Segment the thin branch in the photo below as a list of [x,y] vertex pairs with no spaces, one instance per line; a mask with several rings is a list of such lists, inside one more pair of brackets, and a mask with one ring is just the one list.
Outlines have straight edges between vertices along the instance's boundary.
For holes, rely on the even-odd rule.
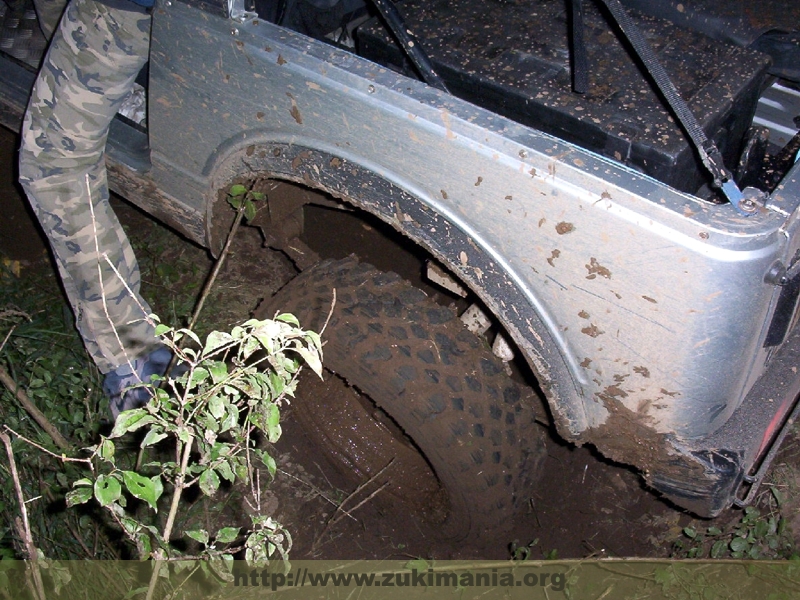
[[46,417],[33,403],[24,391],[18,385],[4,368],[0,365],[0,381],[12,394],[17,399],[24,409],[51,438],[56,445],[62,450],[67,451],[71,450],[72,446],[67,440],[50,422]]
[[7,319],[11,317],[23,317],[29,321],[31,320],[31,317],[25,312],[13,309],[7,308],[0,311],[0,320]]
[[31,531],[23,492],[17,469],[12,447],[11,440],[6,433],[0,431],[0,440],[5,446],[13,482],[16,493],[22,519],[22,523],[19,531],[24,542],[26,552],[31,563],[31,570],[35,589],[36,597],[40,600],[45,600],[44,588],[38,563],[38,555]]
[[330,309],[325,321],[319,333],[321,337],[326,329],[333,314],[334,309],[337,301],[337,293],[336,288],[332,288],[332,297]]
[[[88,198],[89,209],[92,220],[95,248],[97,263],[98,278],[101,291],[101,299],[105,315],[110,325],[119,346],[132,372],[136,375],[136,372],[117,331],[116,327],[108,311],[106,296],[102,271],[101,256],[109,264],[119,278],[130,292],[127,285],[112,264],[106,253],[100,253],[97,225],[95,217],[89,173],[85,173],[85,182]],[[134,299],[135,295],[131,294]]]
[[[329,503],[334,506],[338,508],[340,504],[336,502],[332,499],[325,495],[319,488],[308,482],[280,468],[276,470],[282,474],[294,479],[299,482],[308,487],[315,493]],[[351,516],[349,517],[355,521],[358,520]]]
[[93,465],[90,459],[85,459],[68,457],[62,454],[60,455],[56,454],[48,449],[18,433],[6,425],[2,425],[4,429],[13,434],[23,441],[33,446],[49,455],[62,461],[63,462],[76,462],[88,464],[93,473]]
[[[199,315],[223,265],[228,255],[233,241],[243,219],[246,202],[243,201],[237,211],[236,217],[229,231],[223,248],[216,262],[203,287],[189,324],[187,328],[192,331],[199,317]],[[256,179],[246,193],[251,192],[257,181]]]
[[329,529],[345,517],[352,517],[351,513],[359,508],[374,497],[387,486],[390,485],[388,481],[385,482],[365,498],[352,508],[345,511],[343,507],[369,485],[377,480],[394,462],[394,457],[382,468],[365,482],[360,485],[339,504],[334,512],[328,520],[325,526],[312,545],[312,550],[316,549],[318,542],[322,539]]
[[189,441],[185,444],[179,473],[178,473],[173,494],[171,506],[162,536],[165,543],[169,541],[183,490],[185,486],[185,479],[188,463],[194,440],[190,435]]
[[[5,337],[3,340],[2,344],[0,344],[0,352],[1,354],[8,340],[12,334],[16,327],[16,326],[10,328]],[[3,314],[4,313],[0,313],[0,318],[2,318]]]

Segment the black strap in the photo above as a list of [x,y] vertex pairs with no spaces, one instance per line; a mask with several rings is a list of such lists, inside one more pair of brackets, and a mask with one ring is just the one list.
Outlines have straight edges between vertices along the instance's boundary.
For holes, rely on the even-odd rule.
[[712,176],[714,187],[722,189],[726,182],[731,181],[731,175],[725,168],[721,154],[716,146],[705,134],[691,110],[681,96],[652,49],[619,0],[601,0],[613,16],[625,36],[631,44],[658,88],[690,139],[706,168]]
[[571,0],[570,28],[572,49],[572,69],[573,91],[582,94],[587,92],[589,87],[588,72],[588,61],[584,33],[584,24],[582,0]]
[[435,71],[430,60],[424,50],[408,27],[399,11],[391,0],[371,0],[396,38],[402,49],[412,62],[425,83],[442,91],[449,93],[443,80]]

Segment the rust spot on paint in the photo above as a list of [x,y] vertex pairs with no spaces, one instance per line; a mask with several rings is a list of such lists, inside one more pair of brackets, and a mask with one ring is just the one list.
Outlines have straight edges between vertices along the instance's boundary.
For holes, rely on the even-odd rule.
[[447,200],[448,199],[448,195],[446,191],[442,189],[443,190],[440,190],[441,195],[443,199]]
[[680,392],[671,392],[661,387],[660,392],[665,395],[672,397],[676,397],[680,395]]
[[613,400],[619,398],[624,398],[628,396],[628,393],[621,389],[618,385],[614,384],[606,387],[603,391],[596,394],[599,399],[606,401]]
[[248,157],[252,156],[255,152],[255,146],[253,145],[251,145],[247,147],[245,152]]
[[296,156],[292,161],[291,166],[293,171],[295,171],[301,166],[304,161],[310,157],[311,153],[308,151],[303,151]]
[[342,164],[342,162],[340,158],[336,157],[333,157],[330,162],[330,166],[333,168],[339,168]]
[[645,300],[654,304],[657,304],[657,301],[649,296],[644,295],[641,297]]
[[541,218],[538,223],[539,228],[540,228],[546,223],[546,219],[545,218]]
[[611,274],[610,270],[603,266],[598,262],[596,258],[592,257],[590,260],[590,263],[586,264],[585,266],[589,274],[586,277],[586,279],[595,279],[599,275],[607,279],[611,279]]
[[645,378],[650,378],[650,373],[649,369],[644,366],[634,366],[633,371],[638,374]]
[[476,187],[480,186],[483,180],[484,179],[480,176],[478,176],[476,181],[474,185]]
[[537,172],[535,168],[531,168],[529,171],[529,173],[531,176],[532,177],[536,177],[537,173]]
[[554,249],[551,253],[551,257],[547,259],[548,265],[549,263],[551,267],[554,267],[554,260],[558,258],[560,255],[560,250],[556,249]]
[[513,200],[513,196],[509,195],[507,195],[506,197],[505,195],[505,200],[511,201]]
[[590,317],[589,313],[584,310],[581,310],[578,314],[578,316],[584,319],[588,319]]
[[601,194],[601,199],[611,199],[612,197],[609,192],[605,191],[604,190]]
[[303,120],[296,101],[292,94],[287,92],[286,95],[290,98],[291,102],[291,106],[290,113],[296,122],[301,125],[303,124]]
[[256,113],[256,116],[257,120],[262,121],[265,115],[265,113],[260,111]]
[[582,333],[591,337],[595,338],[604,333],[603,331],[598,328],[595,324],[591,324],[590,326],[582,328],[581,331]]
[[590,365],[592,361],[590,358],[587,357],[586,356],[580,364],[581,367],[585,368],[589,368]]
[[561,222],[556,225],[555,229],[559,235],[563,235],[568,234],[575,230],[574,224],[567,222]]
[[277,64],[283,66],[281,65],[287,64],[287,62],[279,53],[277,60]]

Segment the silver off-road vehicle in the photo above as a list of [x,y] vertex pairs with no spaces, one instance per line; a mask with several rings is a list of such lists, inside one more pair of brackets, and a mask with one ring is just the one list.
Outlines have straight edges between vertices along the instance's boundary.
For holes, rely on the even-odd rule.
[[[406,494],[456,534],[498,526],[526,496],[539,475],[543,444],[538,420],[549,419],[561,437],[638,468],[649,487],[697,515],[712,516],[734,503],[748,503],[793,416],[800,387],[800,329],[796,328],[800,282],[800,165],[796,164],[800,107],[800,4],[786,0],[751,3],[703,0],[405,0],[395,5],[384,0],[160,0],[154,10],[150,66],[140,79],[146,92],[146,120],[116,119],[109,138],[108,165],[114,191],[216,253],[232,219],[224,194],[233,182],[255,185],[269,196],[256,221],[270,247],[284,251],[302,272],[260,310],[292,310],[306,327],[321,327],[337,292],[325,350],[326,365],[382,408],[318,403],[312,428],[340,459],[367,476],[388,464],[405,472]],[[399,277],[351,258],[321,261],[303,240],[303,209],[311,203],[378,217],[426,255],[432,277],[466,299],[468,321],[484,321],[482,337],[465,329],[451,307],[440,305]],[[0,114],[3,124],[17,131],[44,44],[27,0],[5,0],[0,61]],[[530,370],[539,388],[506,367],[490,346]],[[365,444],[348,433],[370,430]]]

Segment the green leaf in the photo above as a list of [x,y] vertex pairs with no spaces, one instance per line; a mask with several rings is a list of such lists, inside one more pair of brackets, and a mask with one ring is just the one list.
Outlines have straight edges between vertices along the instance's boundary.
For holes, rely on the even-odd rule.
[[209,364],[209,372],[211,376],[212,380],[215,384],[219,383],[223,381],[227,378],[228,374],[228,370],[227,365],[223,362],[219,361],[215,361]]
[[185,444],[189,442],[191,438],[190,431],[184,426],[182,426],[177,429],[177,435],[180,441]]
[[93,495],[93,489],[90,487],[81,487],[66,494],[66,503],[68,507],[70,507],[86,503]]
[[727,540],[718,540],[712,545],[710,553],[710,558],[716,559],[724,556],[728,546]]
[[194,530],[186,531],[184,534],[191,538],[206,546],[208,545],[209,535],[207,531],[203,529]]
[[273,457],[272,457],[265,451],[258,449],[254,449],[255,454],[258,456],[261,461],[267,468],[271,476],[274,477],[277,469],[276,463]]
[[215,537],[215,541],[219,543],[229,543],[235,541],[239,534],[240,528],[238,527],[226,527],[221,529],[216,533]]
[[[179,330],[180,334],[188,337],[198,346],[202,346],[200,339],[192,330],[183,328]],[[190,349],[185,348],[181,351],[185,352]]]
[[141,530],[141,524],[134,519],[129,517],[121,517],[120,521],[123,527],[128,534],[133,535]]
[[128,432],[137,430],[143,426],[154,422],[155,418],[142,408],[123,411],[117,418],[109,438],[113,438],[120,437]]
[[771,486],[770,489],[775,500],[778,506],[778,509],[782,507],[785,501],[783,495],[775,486]]
[[230,465],[227,461],[222,461],[215,467],[217,472],[226,480],[232,483],[235,481],[235,477]]
[[322,376],[322,364],[318,354],[309,350],[305,347],[299,344],[294,349],[304,360],[309,367],[321,378]]
[[90,479],[86,478],[82,478],[72,483],[73,487],[84,486],[91,486],[94,484],[93,483]]
[[155,476],[151,478],[145,477],[133,471],[123,471],[123,480],[128,491],[135,497],[148,503],[153,510],[157,512],[157,502],[163,491],[163,485],[159,476]]
[[206,338],[206,343],[203,350],[203,354],[207,355],[235,341],[233,337],[228,333],[216,331],[212,331]]
[[100,505],[104,507],[114,502],[120,498],[121,492],[121,486],[119,481],[114,477],[100,474],[94,484],[94,495]]
[[243,195],[247,193],[247,189],[244,185],[238,184],[234,184],[230,189],[227,195],[235,197]]
[[242,359],[246,359],[253,355],[255,352],[260,350],[262,346],[260,340],[255,336],[248,336],[240,349],[240,356]]
[[220,433],[230,430],[238,425],[239,415],[239,411],[237,406],[231,403],[227,403],[225,418],[220,422]]
[[322,347],[322,342],[319,334],[313,331],[307,331],[304,333],[304,337],[311,346],[321,353]]
[[140,445],[141,449],[155,444],[167,437],[168,434],[162,431],[158,428],[154,427],[149,430],[142,441]]
[[213,469],[209,468],[200,475],[199,481],[199,485],[203,493],[207,496],[213,496],[219,487],[220,483],[219,477]]
[[209,378],[210,374],[206,368],[202,367],[198,367],[192,372],[192,377],[191,386],[197,386],[201,384]]
[[253,221],[256,215],[256,210],[255,205],[251,200],[245,201],[245,206],[244,215],[247,221]]
[[147,533],[143,532],[139,532],[136,536],[137,545],[139,549],[142,560],[149,558],[152,551],[151,541],[150,537]]
[[430,565],[425,559],[421,558],[417,558],[408,561],[403,565],[405,569],[410,570],[416,570],[419,572],[426,572]]
[[293,314],[289,313],[284,313],[275,317],[275,320],[284,322],[299,327],[300,325],[299,321]]
[[225,414],[225,408],[223,398],[218,395],[215,395],[210,398],[208,405],[209,411],[214,418],[218,420],[222,418]]
[[748,548],[749,544],[745,538],[739,537],[734,537],[730,542],[729,546],[732,551],[736,553],[744,552]]
[[159,337],[162,336],[170,331],[171,331],[171,327],[168,326],[164,324],[158,324],[155,329],[155,335]]

